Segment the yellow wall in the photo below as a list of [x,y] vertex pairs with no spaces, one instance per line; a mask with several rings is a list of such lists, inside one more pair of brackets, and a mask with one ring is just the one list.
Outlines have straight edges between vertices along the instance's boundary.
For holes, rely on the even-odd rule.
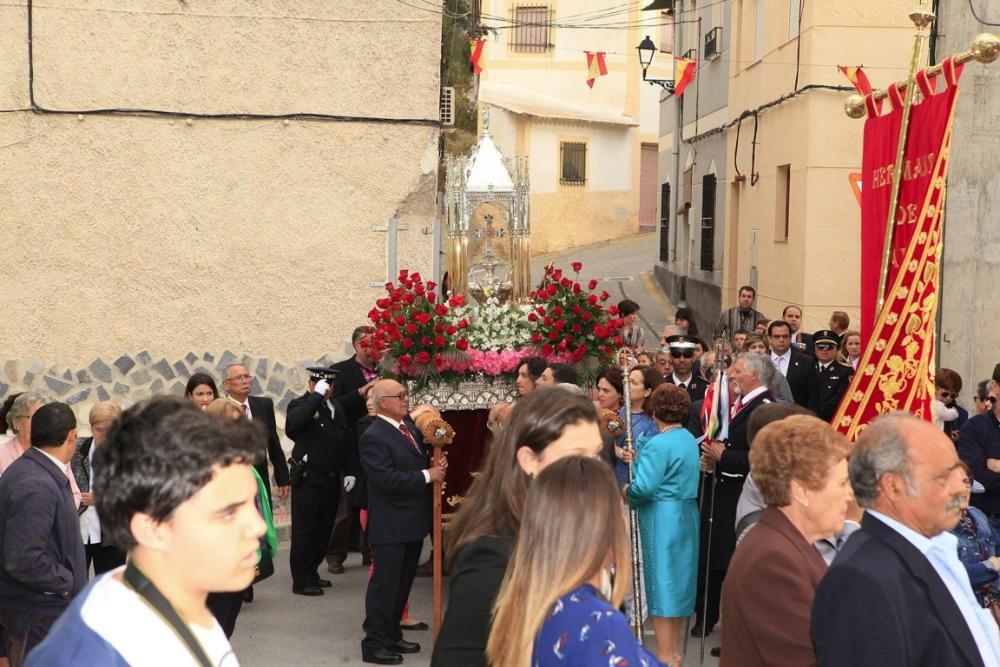
[[[805,331],[826,328],[831,310],[844,310],[856,321],[859,307],[860,208],[848,182],[848,174],[861,169],[863,122],[849,119],[842,111],[847,92],[812,90],[758,115],[756,158],[757,185],[750,186],[753,117],[742,122],[737,163],[748,180],[730,187],[723,307],[735,305],[737,287],[750,281],[752,229],[757,228],[758,308],[771,318],[778,318],[784,306],[791,302],[803,306]],[[854,0],[838,3],[807,3],[803,18],[800,87],[810,84],[848,85],[835,66],[862,63],[876,88],[905,75],[914,32],[906,16],[913,3],[906,0],[886,0],[876,3]],[[788,3],[768,0],[762,61],[752,63],[755,0],[733,0],[733,21],[737,28],[733,46],[738,56],[732,63],[729,108],[731,118],[793,91],[797,40],[788,40]],[[791,165],[790,219],[788,241],[775,238],[776,176],[778,165]],[[728,132],[729,154],[736,150],[736,127]]]

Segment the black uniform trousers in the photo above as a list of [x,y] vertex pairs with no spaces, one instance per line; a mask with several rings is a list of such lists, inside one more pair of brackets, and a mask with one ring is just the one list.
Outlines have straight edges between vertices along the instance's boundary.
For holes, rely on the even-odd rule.
[[290,568],[294,586],[304,586],[315,584],[319,577],[317,570],[324,559],[337,512],[341,484],[339,473],[319,472],[307,469],[301,479],[293,489],[291,501],[291,542],[289,558]]
[[92,562],[95,576],[99,575],[125,564],[126,560],[126,554],[113,545],[99,544],[85,544],[84,547],[88,570]]
[[418,564],[423,542],[422,541],[371,545],[374,567],[366,595],[366,617],[363,624],[365,636],[362,642],[362,650],[365,655],[378,648],[390,649],[403,638],[399,625],[404,607],[408,599]]

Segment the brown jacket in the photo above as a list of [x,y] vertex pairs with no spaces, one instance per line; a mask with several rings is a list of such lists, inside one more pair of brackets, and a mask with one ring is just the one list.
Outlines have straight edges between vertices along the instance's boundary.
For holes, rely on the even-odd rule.
[[828,567],[818,552],[777,508],[767,507],[760,520],[741,542],[733,557],[725,580],[722,617],[722,642],[723,650],[720,667],[809,667],[817,664],[810,632],[810,615],[816,589]]

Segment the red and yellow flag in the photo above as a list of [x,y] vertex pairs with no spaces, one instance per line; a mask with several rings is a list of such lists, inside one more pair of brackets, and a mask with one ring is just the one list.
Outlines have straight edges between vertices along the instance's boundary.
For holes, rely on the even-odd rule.
[[947,167],[961,68],[950,59],[942,63],[947,86],[939,93],[935,82],[920,71],[916,79],[925,99],[913,107],[905,147],[898,203],[891,229],[890,261],[882,310],[876,313],[884,243],[890,204],[897,148],[903,113],[900,105],[881,116],[872,104],[864,132],[861,241],[861,328],[866,344],[858,368],[833,420],[834,427],[854,441],[874,417],[896,411],[908,412],[929,421],[933,419],[935,324],[938,300],[940,258],[942,250],[942,219],[945,203]]
[[585,51],[588,69],[588,74],[587,85],[592,88],[596,79],[601,76],[606,76],[608,72],[605,60],[605,52],[595,52]]
[[475,75],[478,76],[483,69],[481,62],[482,54],[486,39],[470,39],[470,61],[473,66]]
[[859,93],[866,96],[871,94],[873,90],[869,80],[861,66],[842,66],[838,65],[838,68],[844,75],[855,87]]
[[678,57],[675,58],[675,86],[674,95],[680,97],[683,93],[686,87],[694,80],[696,67],[696,61]]

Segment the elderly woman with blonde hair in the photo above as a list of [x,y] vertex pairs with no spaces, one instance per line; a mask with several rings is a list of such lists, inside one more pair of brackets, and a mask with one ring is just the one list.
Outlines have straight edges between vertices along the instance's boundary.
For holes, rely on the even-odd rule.
[[828,567],[813,543],[840,533],[853,495],[848,475],[847,458],[852,447],[845,437],[814,416],[796,415],[767,425],[757,434],[750,452],[751,471],[767,507],[753,530],[742,540],[733,557],[724,585],[721,665],[748,667],[782,665],[805,667],[817,664],[810,632],[811,608],[817,587]]

